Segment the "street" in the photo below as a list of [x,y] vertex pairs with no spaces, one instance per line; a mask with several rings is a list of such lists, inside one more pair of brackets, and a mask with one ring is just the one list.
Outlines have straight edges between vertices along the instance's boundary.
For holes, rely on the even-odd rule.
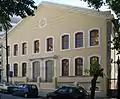
[[[0,99],[27,99],[23,97],[16,96],[12,96],[11,94],[0,93]],[[27,98],[28,99],[44,99],[39,97],[37,98]]]

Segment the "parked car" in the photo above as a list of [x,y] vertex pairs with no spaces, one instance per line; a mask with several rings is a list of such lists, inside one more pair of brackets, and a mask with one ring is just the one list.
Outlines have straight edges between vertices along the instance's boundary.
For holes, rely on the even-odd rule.
[[7,92],[12,94],[13,93],[15,89],[19,87],[19,84],[13,84],[7,87]]
[[16,95],[25,97],[26,98],[31,96],[34,97],[32,96],[37,97],[38,95],[38,89],[36,85],[34,84],[20,84],[19,87],[13,89],[13,91],[12,95]]
[[62,86],[60,87],[56,90],[53,92],[47,94],[46,99],[89,99],[89,94],[83,87],[79,87],[78,89],[78,87],[70,86]]
[[0,83],[0,92],[8,92],[8,87],[11,86],[12,86],[12,84],[4,82],[5,83]]

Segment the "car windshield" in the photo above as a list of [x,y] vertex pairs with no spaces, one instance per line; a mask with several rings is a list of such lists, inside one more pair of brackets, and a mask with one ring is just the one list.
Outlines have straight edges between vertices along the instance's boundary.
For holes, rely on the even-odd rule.
[[66,87],[61,87],[57,90],[56,91],[56,92],[61,93],[68,92],[68,88]]

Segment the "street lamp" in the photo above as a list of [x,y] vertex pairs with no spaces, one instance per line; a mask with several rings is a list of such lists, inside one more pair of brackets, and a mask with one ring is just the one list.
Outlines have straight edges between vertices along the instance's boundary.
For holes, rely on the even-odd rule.
[[9,73],[8,60],[8,41],[7,34],[8,30],[6,26],[5,28],[5,32],[6,44],[6,74],[7,82],[9,82]]
[[117,98],[120,99],[120,60],[118,55],[117,66],[118,64],[118,70],[117,83]]

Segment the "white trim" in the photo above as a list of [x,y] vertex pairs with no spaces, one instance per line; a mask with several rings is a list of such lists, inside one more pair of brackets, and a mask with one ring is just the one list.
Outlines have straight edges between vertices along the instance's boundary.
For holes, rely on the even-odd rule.
[[69,75],[67,76],[71,76],[70,73],[70,66],[71,68],[70,63],[70,58],[66,57],[64,57],[60,59],[60,76],[62,76],[62,60],[64,59],[68,59],[69,61]]
[[[101,28],[92,28],[88,30],[88,48],[99,47],[100,47],[100,32],[101,34],[100,29]],[[99,39],[98,37],[99,41],[99,45],[94,46],[90,46],[90,31],[96,29],[99,31],[98,33],[99,35]]]
[[[73,41],[74,49],[80,49],[85,48],[85,32],[83,31],[76,31],[75,33],[74,31],[73,37]],[[82,32],[83,34],[83,47],[75,48],[75,34],[79,33],[77,32]]]
[[90,58],[94,56],[100,57],[99,58],[99,64],[101,64],[101,56],[97,54],[91,54],[93,55],[89,55],[88,58],[88,69],[90,69]]
[[82,58],[83,60],[83,75],[85,75],[85,71],[84,73],[85,68],[84,64],[85,62],[85,58],[82,56],[77,56],[73,58],[73,76],[75,76],[75,59],[78,58]]
[[[62,33],[64,34],[60,35],[60,51],[66,51],[70,50],[70,41],[71,43],[70,38],[70,33]],[[69,48],[67,49],[62,49],[62,36],[65,36],[63,35],[68,35],[69,37]]]
[[[30,72],[29,73],[31,74],[30,77],[33,81],[33,65],[32,67],[33,61],[31,61],[30,64],[31,64],[29,68],[30,68]],[[29,69],[28,68],[28,70],[29,70]]]
[[[40,39],[36,39],[38,38],[32,40],[32,53],[33,55],[40,54],[41,50],[40,51],[41,46],[40,48],[41,43],[40,45]],[[38,53],[34,53],[34,41],[37,41],[35,40],[39,40],[39,52]]]
[[56,59],[54,59],[54,60],[54,77],[57,77],[57,67],[56,64],[57,66]]
[[22,74],[22,63],[26,63],[27,68],[26,69],[26,77],[28,77],[28,62],[26,61],[21,61],[20,63],[21,67],[20,65],[21,69],[21,75],[19,76],[23,77]]
[[[24,56],[28,55],[28,42],[26,41],[22,41],[21,44],[21,48],[20,46],[21,50],[20,52],[21,54],[19,55]],[[26,54],[23,55],[22,52],[22,44],[25,43],[26,43],[27,49],[26,50]]]
[[14,76],[14,64],[17,64],[18,66],[18,72],[17,77],[21,76],[20,75],[20,67],[18,62],[13,62],[13,78]]
[[[47,26],[47,19],[46,18],[42,18],[44,19],[39,20],[39,28],[43,28]],[[40,23],[41,21],[44,21],[44,23],[42,27]]]
[[43,71],[43,60],[39,60],[40,64],[40,77],[43,78],[43,73],[42,75]]
[[[13,47],[12,50],[13,48],[12,55],[14,57],[18,57],[19,55],[19,51],[20,51],[19,47],[19,43],[13,43],[12,46]],[[18,52],[16,56],[14,56],[14,45],[18,44],[16,45],[18,45]]]
[[[45,53],[53,53],[54,51],[54,36],[49,36],[45,37]],[[52,38],[53,42],[53,51],[47,51],[47,39],[50,39],[48,38]]]

